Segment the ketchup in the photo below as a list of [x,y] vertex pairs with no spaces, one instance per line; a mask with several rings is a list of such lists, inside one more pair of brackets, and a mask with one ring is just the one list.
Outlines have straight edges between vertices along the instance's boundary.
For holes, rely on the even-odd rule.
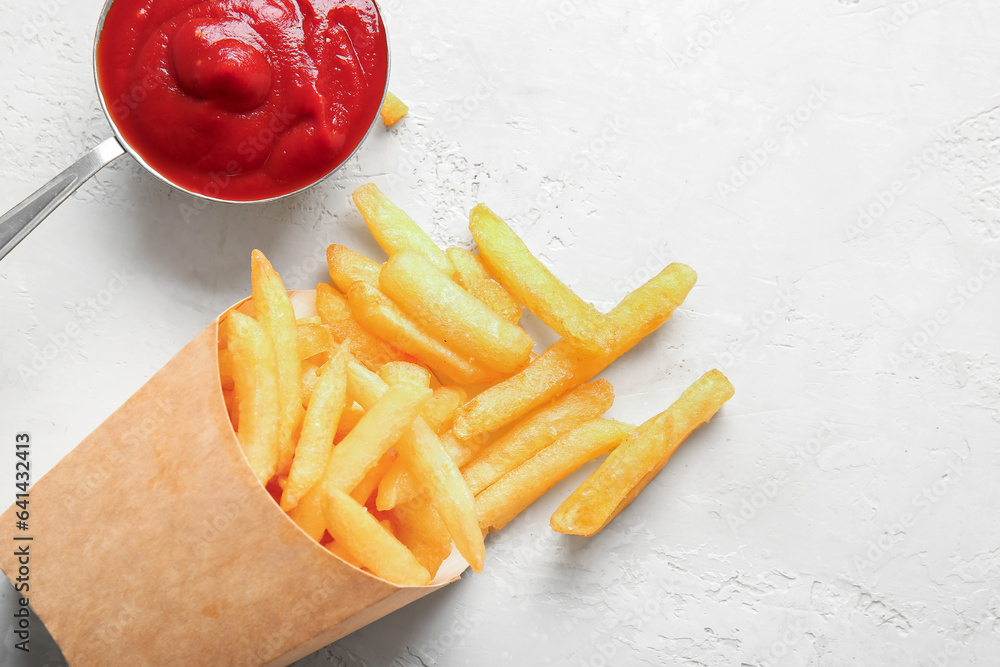
[[362,140],[381,104],[388,74],[388,52],[384,26],[372,0],[115,0],[106,16],[97,47],[97,75],[106,106],[121,135],[148,165],[178,186],[219,199],[241,201],[269,198],[293,192],[323,177],[346,160]]

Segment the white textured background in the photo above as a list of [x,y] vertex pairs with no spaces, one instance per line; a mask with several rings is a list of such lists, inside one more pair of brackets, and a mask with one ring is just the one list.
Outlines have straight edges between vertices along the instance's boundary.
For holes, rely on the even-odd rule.
[[[607,373],[619,393],[611,416],[637,422],[664,408],[703,371],[715,365],[731,376],[738,393],[711,424],[696,432],[630,509],[592,540],[559,536],[547,528],[549,513],[583,476],[582,470],[488,542],[487,568],[299,662],[299,667],[414,665],[1000,665],[1000,311],[1000,41],[1000,6],[989,0],[765,2],[544,0],[485,3],[385,0],[393,53],[392,87],[412,108],[396,130],[378,129],[339,177],[292,201],[250,208],[214,204],[192,214],[193,203],[121,159],[67,202],[0,264],[0,486],[6,506],[13,489],[13,433],[32,432],[36,475],[45,472],[223,309],[247,293],[250,249],[262,248],[294,288],[324,280],[323,251],[333,241],[376,253],[349,195],[358,184],[372,179],[444,244],[468,244],[467,210],[481,200],[512,221],[555,272],[604,310],[667,261],[685,261],[700,273],[700,283],[670,322]],[[95,97],[89,54],[100,1],[48,0],[0,7],[0,209],[13,205],[109,132]],[[32,665],[61,664],[36,627]],[[0,663],[12,665],[10,620],[4,613]],[[108,664],[127,664],[110,646]]]

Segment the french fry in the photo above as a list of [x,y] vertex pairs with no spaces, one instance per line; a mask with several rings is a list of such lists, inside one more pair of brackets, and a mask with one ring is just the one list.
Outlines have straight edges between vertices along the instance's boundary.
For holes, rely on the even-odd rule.
[[500,378],[499,374],[453,351],[414,324],[400,308],[374,286],[357,281],[348,288],[348,297],[351,309],[357,321],[386,340],[392,341],[400,349],[426,364],[438,373],[460,384],[475,384]]
[[456,269],[456,280],[460,286],[481,301],[506,320],[515,323],[519,320],[522,313],[522,308],[504,288],[490,276],[485,266],[477,255],[465,249],[453,247],[446,250],[446,254]]
[[459,551],[469,563],[475,572],[481,572],[484,564],[485,550],[482,533],[478,525],[473,494],[466,485],[459,470],[442,446],[440,441],[423,419],[417,419],[408,432],[396,442],[396,449],[401,459],[417,481],[422,482],[434,507],[444,522]]
[[322,367],[306,413],[280,504],[282,509],[287,511],[295,507],[301,499],[323,475],[332,450],[338,423],[346,404],[347,386],[347,366],[349,354],[347,343],[343,343],[337,350],[333,358]]
[[303,406],[307,408],[312,394],[319,377],[319,366],[309,361],[302,361],[302,379],[303,393],[302,402]]
[[397,455],[391,450],[383,455],[375,466],[369,471],[358,485],[351,493],[351,497],[359,503],[365,505],[377,487],[381,480],[392,467],[396,461]]
[[337,431],[336,438],[341,439],[354,428],[364,413],[364,410],[359,406],[355,404],[350,406],[345,409],[341,416]]
[[380,109],[380,114],[386,127],[390,127],[403,118],[408,112],[408,106],[390,91],[387,91],[384,101]]
[[587,462],[611,451],[636,428],[632,424],[598,418],[585,422],[497,480],[476,496],[476,507],[481,529],[485,531],[500,529],[558,482]]
[[424,406],[421,414],[432,430],[439,434],[450,429],[458,410],[467,400],[467,392],[460,387],[450,385],[437,388]]
[[322,482],[324,491],[338,490],[349,494],[360,483],[369,470],[375,466],[379,460],[407,431],[409,427],[418,416],[421,408],[432,393],[430,389],[402,382],[391,387],[367,410],[358,423],[333,450],[327,462]]
[[314,484],[313,486],[292,510],[288,513],[290,518],[307,534],[318,543],[321,539],[326,529],[326,524],[322,509],[322,501],[323,495],[320,484]]
[[328,533],[358,561],[377,575],[399,585],[419,586],[427,584],[431,578],[428,572],[402,543],[382,527],[376,519],[361,505],[344,492],[331,488],[323,499],[323,513]]
[[523,463],[562,436],[586,421],[600,416],[610,408],[614,400],[613,387],[605,380],[599,380],[592,383],[580,386],[551,404],[540,408],[513,427],[502,437],[491,443],[477,454],[462,470],[463,477],[473,494],[477,495],[504,475]]
[[473,252],[463,248],[455,247],[450,247],[445,250],[445,254],[451,262],[455,269],[455,279],[463,288],[467,288],[469,284],[477,280],[487,279],[491,277],[479,256]]
[[582,535],[594,535],[627,506],[660,470],[680,445],[695,428],[708,421],[735,392],[728,379],[716,369],[708,372],[683,392],[680,398],[664,412],[646,421],[620,444],[593,474],[584,481],[558,508],[551,518],[551,527],[559,533]]
[[441,564],[448,556],[452,549],[452,541],[445,525],[429,500],[425,498],[419,498],[407,503],[399,505],[391,511],[397,527],[397,538],[410,549],[421,565],[427,569],[431,577],[435,576]]
[[503,427],[537,406],[593,377],[666,321],[684,300],[696,281],[696,273],[685,264],[673,263],[646,283],[629,294],[608,315],[617,331],[610,354],[593,356],[577,349],[565,340],[559,340],[517,374],[487,389],[471,400],[458,412],[453,429],[458,437],[463,438]]
[[274,348],[266,329],[254,319],[235,311],[228,315],[228,348],[231,354],[235,396],[238,407],[239,419],[236,434],[253,473],[264,487],[276,471],[279,459],[279,440],[281,417],[278,371]]
[[365,256],[338,244],[328,246],[327,253],[327,261],[332,282],[340,291],[346,293],[348,287],[354,282],[361,281],[377,286],[381,265]]
[[515,324],[520,320],[523,309],[498,282],[489,278],[474,281],[465,288],[471,295],[482,302],[506,321]]
[[227,348],[223,348],[218,351],[218,358],[220,381],[221,386],[225,390],[233,390],[233,379],[232,358],[231,354]]
[[307,325],[318,325],[323,324],[322,318],[317,315],[313,316],[309,316],[301,317],[296,319],[296,326]]
[[328,326],[335,342],[350,341],[352,354],[362,363],[373,370],[390,361],[399,360],[404,357],[399,350],[361,327],[352,315],[346,297],[333,289],[329,284],[321,283],[316,286],[316,307],[322,319]]
[[610,352],[614,330],[610,320],[581,298],[555,276],[527,247],[508,224],[484,205],[479,203],[470,213],[470,229],[477,243],[482,260],[490,272],[515,300],[523,304],[566,341],[575,347],[597,354]]
[[[410,418],[410,413],[406,413],[408,427],[403,434],[392,441],[402,462],[411,473],[419,488],[426,490],[461,553],[477,572],[482,569],[485,552],[476,517],[473,495],[466,486],[457,467],[434,432],[422,417]],[[355,445],[355,441],[366,442],[375,438],[354,435],[369,423],[382,425],[389,419],[400,419],[401,408],[394,408],[391,417],[383,414],[390,394],[412,395],[422,391],[425,402],[432,391],[418,385],[406,383],[389,386],[380,377],[356,363],[348,363],[348,380],[349,392],[357,402],[366,408],[365,415],[354,429],[334,450],[327,467],[325,483],[338,488],[354,488],[360,480],[349,478],[339,481],[351,471],[364,466],[356,461],[364,461],[368,470],[372,451],[383,453],[389,448],[382,449]],[[358,450],[358,455],[348,446]]]
[[376,404],[389,387],[377,374],[353,359],[348,362],[348,390],[349,396],[360,405],[362,409],[366,411]]
[[321,353],[328,352],[334,348],[333,338],[328,326],[324,324],[308,323],[298,323],[297,328],[297,341],[300,359],[305,360]]
[[263,324],[273,343],[277,365],[280,414],[277,473],[286,472],[292,460],[295,446],[294,435],[300,424],[304,415],[302,404],[301,366],[298,347],[298,337],[294,310],[282,280],[262,252],[254,249],[251,258],[252,299],[256,318]]
[[[376,506],[379,510],[385,511],[414,499],[420,495],[421,489],[419,485],[404,463],[400,459],[385,474],[379,484]],[[482,444],[482,436],[477,436],[465,441],[458,440],[451,432],[440,435],[440,441],[443,448],[456,467],[460,468],[471,460],[480,449]]]
[[232,390],[223,389],[222,392],[228,415],[233,426],[234,433],[238,430],[238,420],[239,416],[237,403],[234,391]]
[[418,253],[411,251],[401,251],[391,257],[383,266],[379,281],[380,289],[423,329],[440,343],[459,353],[475,359],[484,365],[502,373],[514,373],[527,364],[534,342],[524,330],[502,318],[451,280]]
[[400,382],[408,382],[429,388],[432,375],[430,371],[424,367],[411,362],[399,361],[394,361],[386,364],[379,368],[377,372],[380,378],[390,386]]
[[359,561],[356,560],[344,546],[335,540],[333,540],[324,545],[326,549],[349,564],[360,569],[364,567]]
[[482,448],[484,440],[482,435],[478,435],[465,439],[458,439],[451,430],[441,435],[442,444],[456,465],[460,468],[470,462]]
[[373,184],[369,183],[357,188],[353,194],[354,203],[362,214],[369,229],[376,241],[390,257],[404,250],[411,250],[418,253],[448,276],[454,275],[454,268],[445,254],[409,216],[395,205]]

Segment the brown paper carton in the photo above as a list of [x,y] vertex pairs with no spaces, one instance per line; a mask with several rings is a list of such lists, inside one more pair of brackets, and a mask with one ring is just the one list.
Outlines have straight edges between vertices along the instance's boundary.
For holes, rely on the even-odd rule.
[[[30,602],[72,666],[119,664],[161,666],[221,665],[282,667],[457,579],[467,564],[453,555],[428,587],[399,587],[349,565],[312,540],[286,516],[252,474],[231,427],[222,396],[217,362],[218,320],[204,330],[30,490],[30,541],[14,541],[9,533],[0,551],[0,567],[12,581],[18,575],[17,548],[29,545],[31,563]],[[313,293],[297,293],[296,314],[309,316]],[[0,517],[0,525],[15,526],[14,505]]]

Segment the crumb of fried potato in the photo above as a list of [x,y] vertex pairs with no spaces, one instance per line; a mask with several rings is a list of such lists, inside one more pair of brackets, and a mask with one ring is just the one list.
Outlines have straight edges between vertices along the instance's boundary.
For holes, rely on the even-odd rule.
[[380,110],[380,113],[386,126],[391,127],[408,113],[408,107],[396,96],[391,92],[387,92],[385,100]]

